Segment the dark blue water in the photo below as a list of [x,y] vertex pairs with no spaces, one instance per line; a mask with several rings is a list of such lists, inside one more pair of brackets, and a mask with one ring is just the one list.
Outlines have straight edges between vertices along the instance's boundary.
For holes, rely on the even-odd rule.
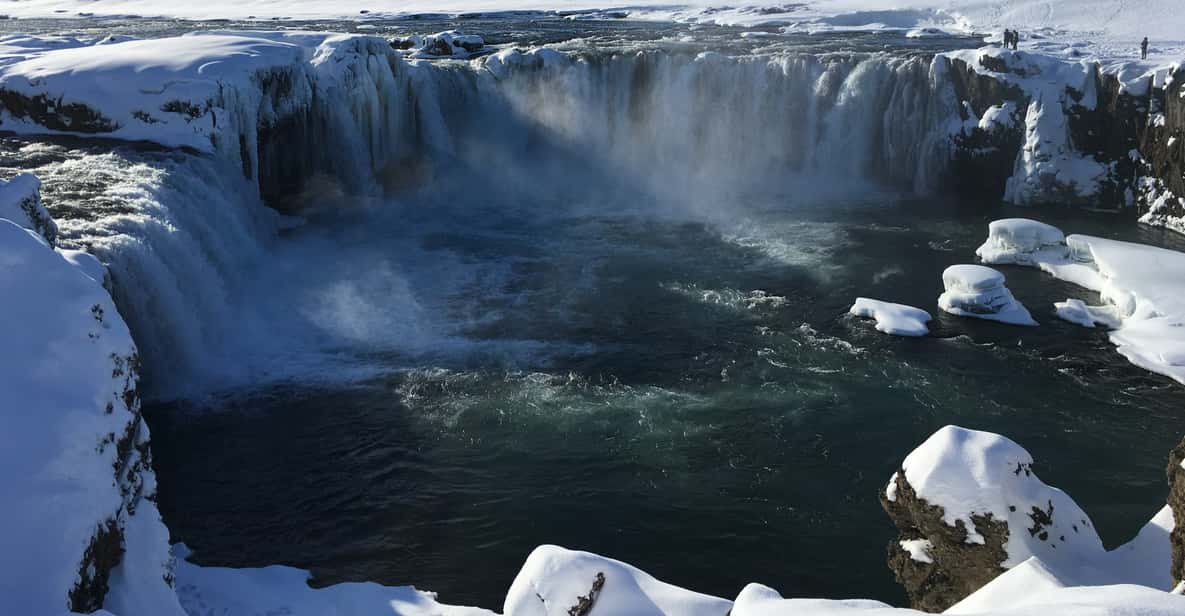
[[[769,584],[789,596],[872,597],[898,602],[903,599],[884,564],[884,548],[895,534],[876,497],[905,455],[934,430],[949,423],[1007,434],[1033,452],[1041,478],[1068,491],[1089,512],[1110,546],[1126,540],[1164,503],[1164,456],[1185,429],[1185,389],[1125,363],[1100,332],[1054,319],[1052,302],[1091,294],[1030,269],[1006,268],[1010,288],[1042,324],[1034,329],[941,315],[935,306],[944,267],[971,260],[991,218],[1030,212],[963,212],[951,202],[869,203],[804,208],[781,202],[739,208],[725,219],[701,220],[645,214],[634,208],[502,210],[473,203],[393,214],[385,256],[412,269],[431,261],[456,264],[444,279],[411,276],[410,291],[419,298],[450,289],[433,310],[443,313],[458,333],[434,358],[389,358],[391,373],[348,387],[279,386],[226,399],[209,408],[176,403],[148,409],[161,485],[160,506],[176,538],[190,544],[201,563],[238,566],[284,563],[312,569],[320,585],[353,579],[415,585],[439,592],[443,601],[497,608],[522,559],[539,543],[554,543],[624,559],[667,581],[730,598],[749,580]],[[934,312],[933,337],[917,340],[885,336],[844,313],[858,294],[917,305]],[[1111,219],[1050,211],[1041,217],[1068,230],[1181,247],[1181,238]],[[359,239],[353,220],[336,219],[329,233]],[[383,225],[367,213],[367,227]]]

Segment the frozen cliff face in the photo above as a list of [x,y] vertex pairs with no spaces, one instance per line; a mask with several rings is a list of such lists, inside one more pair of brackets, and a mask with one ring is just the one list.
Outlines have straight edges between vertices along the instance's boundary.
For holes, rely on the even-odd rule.
[[[0,321],[3,325],[4,352],[0,356],[0,389],[5,395],[0,410],[4,427],[0,434],[0,484],[5,485],[6,501],[0,512],[0,545],[5,545],[0,590],[6,612],[25,614],[51,614],[69,610],[88,612],[104,607],[115,589],[140,588],[139,597],[163,597],[151,613],[170,614],[171,562],[167,550],[167,534],[154,504],[155,480],[150,465],[147,430],[142,421],[137,391],[139,360],[129,332],[102,283],[54,251],[42,237],[7,219],[0,219]],[[0,185],[0,203],[36,195],[35,177]]]

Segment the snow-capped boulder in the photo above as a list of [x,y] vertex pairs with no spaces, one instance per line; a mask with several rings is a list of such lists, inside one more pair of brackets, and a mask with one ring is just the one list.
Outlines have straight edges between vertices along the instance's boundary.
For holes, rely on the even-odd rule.
[[544,545],[535,549],[527,559],[511,586],[505,600],[503,612],[504,616],[568,616],[574,614],[614,614],[638,616],[720,616],[729,612],[733,602],[677,587],[658,580],[630,565],[591,553],[567,550],[556,546]]
[[876,319],[876,330],[892,335],[905,336],[925,336],[929,331],[926,323],[933,319],[927,311],[910,306],[866,298],[858,298],[848,312],[856,316]]
[[1011,293],[1005,286],[1005,278],[1003,274],[993,269],[977,265],[961,264],[948,267],[943,274],[945,291],[938,299],[939,306],[943,311],[960,316],[972,317],[997,321],[1010,324],[1033,326],[1037,325],[1025,307],[1013,297]]
[[[0,512],[0,543],[8,560],[0,581],[4,610],[17,614],[56,614],[66,610],[89,612],[120,603],[121,598],[152,610],[135,613],[181,614],[168,583],[172,571],[165,530],[152,499],[155,489],[146,428],[141,418],[137,391],[139,359],[130,334],[102,282],[65,259],[39,235],[7,219],[0,219],[0,318],[4,351],[0,355],[0,391],[5,392],[0,409],[0,467],[5,496]],[[0,185],[0,203],[36,194],[36,178]]]
[[21,173],[8,180],[0,180],[0,218],[6,219],[36,232],[52,247],[56,245],[58,227],[41,201],[40,194],[40,181],[34,174]]
[[1018,264],[1031,265],[1040,260],[1047,260],[1051,258],[1064,258],[1069,254],[1063,232],[1056,227],[1038,221],[1022,218],[1012,218],[992,221],[989,225],[989,234],[987,239],[976,251],[976,255],[986,264]]
[[1044,560],[1072,559],[1095,560],[1104,554],[1103,546],[1088,516],[1064,492],[1043,484],[1033,471],[1033,457],[1016,443],[999,435],[948,426],[935,433],[908,456],[883,493],[880,501],[901,535],[889,545],[889,565],[906,590],[915,609],[942,611],[975,591],[999,575],[1035,555]]

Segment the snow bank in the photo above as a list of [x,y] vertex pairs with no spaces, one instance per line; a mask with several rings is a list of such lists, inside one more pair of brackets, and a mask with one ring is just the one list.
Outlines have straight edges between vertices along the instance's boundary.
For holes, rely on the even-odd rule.
[[567,550],[556,546],[544,545],[535,549],[527,559],[508,591],[503,610],[504,616],[563,616],[586,613],[574,608],[584,601],[596,605],[595,613],[636,616],[717,616],[728,613],[732,605],[730,601],[686,590],[660,581],[629,565],[590,553]]
[[307,52],[301,46],[288,42],[253,37],[205,34],[161,39],[135,40],[104,45],[100,53],[83,40],[67,46],[58,41],[10,37],[0,40],[0,90],[24,97],[21,105],[6,104],[0,126],[19,133],[101,134],[113,138],[151,141],[172,147],[186,147],[212,152],[219,128],[235,125],[229,111],[219,104],[224,98],[223,87],[247,90],[253,77],[262,70],[299,64]]
[[[55,614],[68,606],[82,612],[100,608],[108,589],[124,588],[120,571],[134,575],[139,595],[144,598],[145,614],[181,614],[165,580],[170,571],[166,532],[151,499],[156,489],[148,452],[148,432],[140,418],[137,392],[138,358],[129,331],[99,279],[63,258],[40,236],[7,219],[0,219],[0,325],[4,342],[0,360],[0,389],[4,394],[0,410],[0,473],[6,501],[0,509],[0,540],[6,558],[0,585],[5,610],[15,614]],[[0,199],[5,215],[12,212],[11,204],[36,201],[38,182],[33,176],[22,176],[0,185]]]
[[40,180],[34,175],[27,173],[21,173],[8,180],[0,180],[0,218],[8,220],[38,233],[51,247],[55,245],[58,228],[47,209],[43,205],[40,198]]
[[976,251],[976,255],[986,264],[1031,264],[1036,260],[1051,258],[1063,258],[1068,255],[1064,234],[1057,227],[1036,221],[1022,218],[1010,218],[989,222],[989,237]]
[[1010,324],[1033,326],[1037,325],[1025,307],[1013,297],[1010,291],[1004,286],[1005,278],[1003,274],[990,268],[976,265],[961,264],[948,267],[943,274],[945,291],[938,299],[939,307],[946,312],[960,316],[972,317],[997,321]]
[[1085,327],[1092,328],[1097,324],[1103,325],[1110,328],[1118,328],[1121,322],[1113,308],[1105,306],[1088,306],[1082,300],[1070,298],[1062,302],[1055,302],[1055,312],[1058,317],[1069,322]]
[[968,543],[982,543],[984,538],[977,529],[977,519],[986,517],[1007,523],[1010,530],[1006,547],[1007,557],[1003,567],[1012,567],[1035,555],[1044,559],[1063,558],[1094,559],[1103,554],[1103,546],[1087,515],[1062,491],[1044,484],[1032,471],[1032,458],[1028,452],[1011,440],[995,434],[948,426],[937,432],[907,456],[902,466],[906,479],[919,498],[944,509],[944,522],[951,527],[960,521],[966,526]]
[[[176,574],[177,596],[188,614],[216,614],[228,616],[249,616],[259,614],[283,614],[287,616],[470,616],[494,616],[493,612],[484,609],[448,606],[437,602],[434,594],[417,590],[412,586],[390,587],[368,582],[338,584],[323,588],[313,588],[308,585],[309,571],[283,566],[238,569],[215,567],[201,567],[184,560],[190,553],[182,544],[173,548],[178,560]],[[136,616],[134,612],[119,616]]]
[[998,262],[1009,262],[1037,267],[1058,278],[1098,292],[1107,307],[1095,307],[1069,301],[1058,305],[1059,313],[1075,322],[1103,323],[1117,328],[1109,335],[1119,352],[1136,365],[1185,383],[1185,253],[1139,244],[1082,235],[1066,236],[1066,255],[1058,250],[1028,250],[1023,246],[1009,247],[990,229],[988,243],[996,249],[987,253]]
[[[753,582],[744,587],[733,602],[703,595],[662,583],[634,567],[590,553],[567,550],[556,546],[542,546],[533,553],[514,582],[503,612],[506,616],[567,616],[574,614],[629,616],[826,616],[921,616],[923,612],[893,607],[878,601],[867,600],[787,599],[768,586]],[[1145,586],[1115,582],[1106,585],[1082,586],[1067,583],[1035,557],[1022,563],[947,612],[954,614],[976,614],[1000,616],[1166,616],[1180,614],[1185,608],[1185,598]],[[356,612],[342,611],[343,616],[350,616]],[[1167,536],[1161,544],[1167,548]],[[405,614],[396,606],[396,614]]]
[[903,336],[925,336],[928,332],[927,324],[932,318],[930,314],[923,310],[910,306],[866,298],[858,298],[848,312],[856,316],[876,319],[876,329],[887,334]]

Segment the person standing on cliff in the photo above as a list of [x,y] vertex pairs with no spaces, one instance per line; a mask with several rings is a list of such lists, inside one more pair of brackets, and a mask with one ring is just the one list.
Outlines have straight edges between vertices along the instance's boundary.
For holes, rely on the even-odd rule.
[[1140,42],[1141,59],[1147,59],[1147,55],[1148,47],[1149,42],[1147,37],[1144,37],[1141,43]]
[[1013,50],[1017,50],[1019,41],[1019,31],[1011,31],[1011,45]]

